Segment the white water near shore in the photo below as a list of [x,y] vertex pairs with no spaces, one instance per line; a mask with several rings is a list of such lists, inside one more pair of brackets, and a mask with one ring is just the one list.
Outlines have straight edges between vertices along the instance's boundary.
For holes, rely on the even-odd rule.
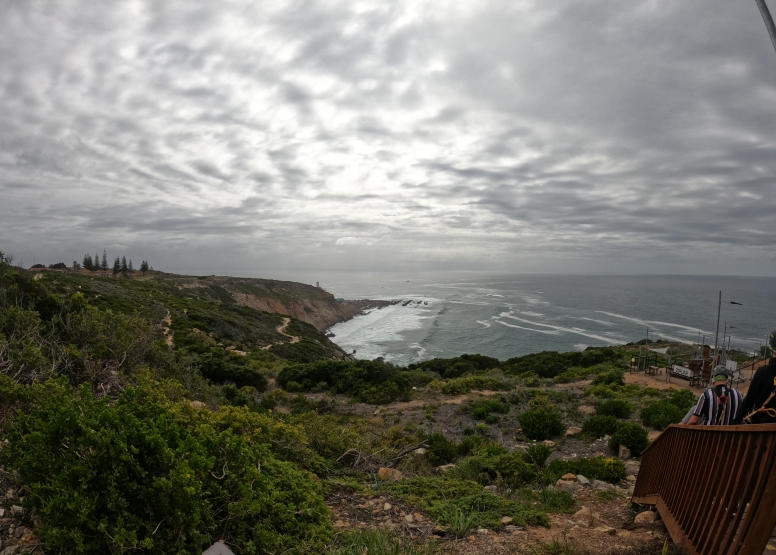
[[322,283],[338,297],[414,300],[409,306],[393,305],[333,326],[333,341],[358,358],[372,359],[380,356],[400,365],[436,357],[449,357],[467,353],[479,353],[503,359],[544,350],[581,350],[587,347],[620,344],[643,339],[649,326],[651,338],[697,344],[701,338],[713,345],[716,323],[718,290],[723,289],[723,300],[741,302],[741,307],[723,303],[720,327],[720,343],[726,321],[732,346],[748,351],[756,350],[776,324],[776,278],[698,278],[686,276],[484,276],[443,280],[436,276],[415,276],[408,282],[403,275],[347,275]]

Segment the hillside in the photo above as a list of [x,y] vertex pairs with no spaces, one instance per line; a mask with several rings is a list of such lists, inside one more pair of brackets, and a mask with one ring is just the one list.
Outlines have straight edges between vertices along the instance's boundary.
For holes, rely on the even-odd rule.
[[[380,301],[337,301],[331,294],[313,286],[285,281],[208,276],[196,277],[160,274],[144,278],[126,279],[109,279],[54,272],[42,272],[33,276],[37,281],[52,291],[65,296],[81,293],[91,306],[125,314],[137,314],[162,327],[169,328],[170,343],[196,356],[218,345],[249,353],[265,349],[283,359],[302,362],[326,358],[343,358],[345,353],[320,332],[335,323],[358,315],[363,308],[382,305]],[[292,317],[286,333],[301,339],[292,345],[288,336],[278,332],[284,314]]]
[[147,553],[200,553],[218,539],[240,554],[401,555],[536,553],[547,554],[659,553],[667,535],[664,525],[628,502],[641,450],[662,427],[681,418],[693,402],[694,392],[629,383],[625,362],[639,350],[636,345],[569,353],[543,352],[501,361],[481,354],[430,360],[404,368],[379,361],[352,361],[311,324],[281,313],[260,311],[234,298],[243,295],[282,307],[332,307],[330,296],[317,288],[286,282],[158,275],[144,279],[105,279],[51,272],[31,273],[8,266],[0,259],[0,550],[13,555],[29,552],[99,554],[132,550]]

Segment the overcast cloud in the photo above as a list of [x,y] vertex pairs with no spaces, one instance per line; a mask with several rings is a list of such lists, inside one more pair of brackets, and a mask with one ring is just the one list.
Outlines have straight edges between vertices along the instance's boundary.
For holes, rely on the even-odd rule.
[[17,261],[71,262],[103,248],[168,270],[259,275],[271,269],[461,269],[566,272],[635,272],[771,274],[776,270],[776,56],[754,1],[705,0],[405,1],[138,1],[116,2],[5,0],[0,3],[0,250],[12,251]]

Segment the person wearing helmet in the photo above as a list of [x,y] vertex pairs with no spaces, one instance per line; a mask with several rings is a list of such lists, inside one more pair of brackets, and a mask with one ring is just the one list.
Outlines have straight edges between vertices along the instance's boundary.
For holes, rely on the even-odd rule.
[[743,402],[743,395],[737,390],[728,386],[728,380],[732,378],[732,373],[724,366],[716,366],[712,373],[713,387],[703,392],[700,396],[694,412],[687,424],[692,425],[728,425],[733,423]]
[[[770,358],[767,364],[759,368],[752,379],[748,392],[741,407],[741,412],[737,415],[736,423],[749,423],[753,424],[766,423],[776,423],[776,358]],[[768,346],[772,355],[776,348],[776,329],[769,334]]]

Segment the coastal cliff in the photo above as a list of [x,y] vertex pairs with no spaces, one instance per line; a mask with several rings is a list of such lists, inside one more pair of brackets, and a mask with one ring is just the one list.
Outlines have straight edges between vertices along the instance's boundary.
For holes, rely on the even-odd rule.
[[338,300],[330,293],[318,287],[294,282],[263,279],[220,277],[213,276],[202,281],[214,283],[228,291],[237,304],[264,311],[288,315],[312,325],[319,331],[323,331],[339,322],[346,321],[362,313],[366,310],[390,305],[398,301],[364,300]]

